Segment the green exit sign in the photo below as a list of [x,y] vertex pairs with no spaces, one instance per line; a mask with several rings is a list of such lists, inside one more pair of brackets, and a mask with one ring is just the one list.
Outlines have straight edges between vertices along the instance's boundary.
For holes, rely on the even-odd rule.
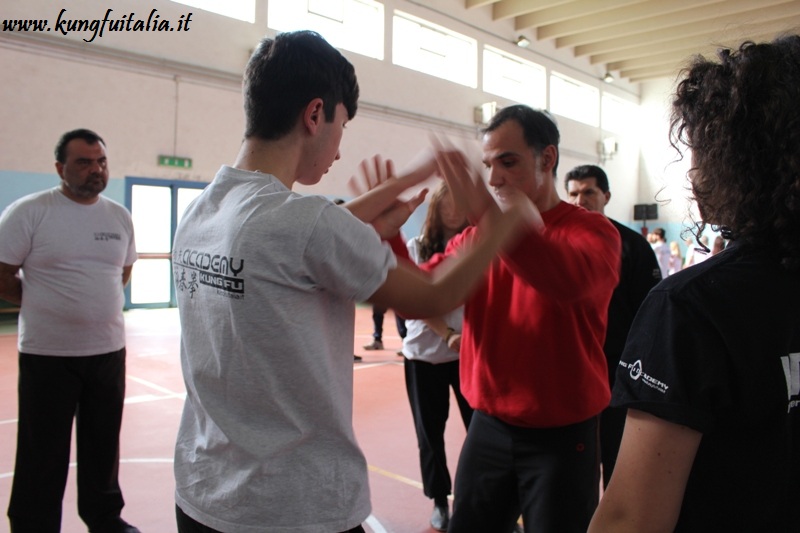
[[158,165],[161,166],[189,169],[192,168],[192,159],[190,158],[177,157],[173,156],[159,155],[158,158]]

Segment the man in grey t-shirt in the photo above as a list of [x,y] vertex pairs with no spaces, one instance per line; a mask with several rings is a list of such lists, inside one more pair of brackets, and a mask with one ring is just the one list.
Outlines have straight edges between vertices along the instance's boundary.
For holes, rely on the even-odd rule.
[[477,241],[438,278],[422,275],[411,265],[400,263],[382,239],[398,240],[400,226],[423,199],[424,192],[403,203],[396,197],[421,177],[393,177],[390,165],[373,165],[379,185],[342,208],[320,196],[303,196],[292,191],[295,184],[314,185],[337,158],[345,124],[355,116],[359,88],[352,65],[315,32],[287,32],[261,41],[247,65],[244,81],[246,121],[245,138],[233,166],[223,166],[211,183],[187,210],[176,232],[173,261],[181,323],[181,361],[188,393],[176,443],[175,466],[178,532],[240,531],[359,532],[370,511],[366,461],[354,438],[352,423],[352,363],[355,302],[366,301],[411,316],[437,316],[457,307],[502,247],[511,243],[520,227],[535,216],[524,202],[502,213],[485,189],[474,184],[459,153],[440,151],[438,158],[442,171],[465,196],[486,207],[479,222],[492,237]]

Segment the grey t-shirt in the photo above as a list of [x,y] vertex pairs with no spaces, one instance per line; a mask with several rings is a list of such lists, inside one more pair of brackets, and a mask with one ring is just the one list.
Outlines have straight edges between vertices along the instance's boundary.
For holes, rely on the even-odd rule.
[[373,229],[323,197],[294,194],[272,176],[223,167],[213,182],[187,210],[176,233],[173,262],[182,328],[180,355],[188,394],[176,444],[175,469],[177,503],[187,514],[209,527],[226,532],[320,532],[349,530],[364,521],[370,512],[366,462],[357,444],[352,425],[353,351],[355,302],[365,300],[384,282],[389,270],[397,265],[393,254]]

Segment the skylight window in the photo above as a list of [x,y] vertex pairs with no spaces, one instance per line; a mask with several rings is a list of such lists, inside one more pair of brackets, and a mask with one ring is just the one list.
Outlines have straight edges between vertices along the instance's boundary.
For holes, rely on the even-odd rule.
[[394,64],[448,80],[473,88],[477,88],[477,41],[473,39],[427,21],[396,10],[393,19],[393,36],[392,51]]
[[279,31],[312,30],[318,32],[333,46],[380,60],[384,59],[384,11],[383,4],[372,0],[309,0],[305,1],[291,0],[270,0],[268,4],[268,26]]
[[221,2],[217,0],[172,0],[173,2],[193,7],[250,23],[255,23],[255,0],[228,0]]

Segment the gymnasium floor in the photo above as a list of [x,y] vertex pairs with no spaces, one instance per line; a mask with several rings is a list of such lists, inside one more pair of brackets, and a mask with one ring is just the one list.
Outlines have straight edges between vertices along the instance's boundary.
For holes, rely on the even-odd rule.
[[[122,432],[120,479],[126,502],[123,517],[146,533],[175,533],[172,465],[173,445],[185,393],[181,375],[178,353],[180,327],[176,309],[164,310],[134,310],[126,313],[127,341],[127,390]],[[366,531],[376,533],[426,533],[434,531],[427,524],[433,504],[422,493],[415,436],[404,386],[402,359],[394,353],[402,346],[391,315],[387,316],[383,351],[367,352],[360,348],[371,340],[372,325],[370,308],[358,306],[357,310],[354,352],[363,356],[363,362],[354,363],[354,423],[356,434],[368,461],[373,512],[365,524]],[[16,397],[17,357],[15,324],[0,325],[0,511],[0,533],[8,533],[9,529],[5,515],[12,481],[16,431]],[[85,533],[86,528],[77,516],[74,468],[71,468],[64,501],[63,533]],[[447,431],[448,461],[453,475],[465,432],[453,401]]]

